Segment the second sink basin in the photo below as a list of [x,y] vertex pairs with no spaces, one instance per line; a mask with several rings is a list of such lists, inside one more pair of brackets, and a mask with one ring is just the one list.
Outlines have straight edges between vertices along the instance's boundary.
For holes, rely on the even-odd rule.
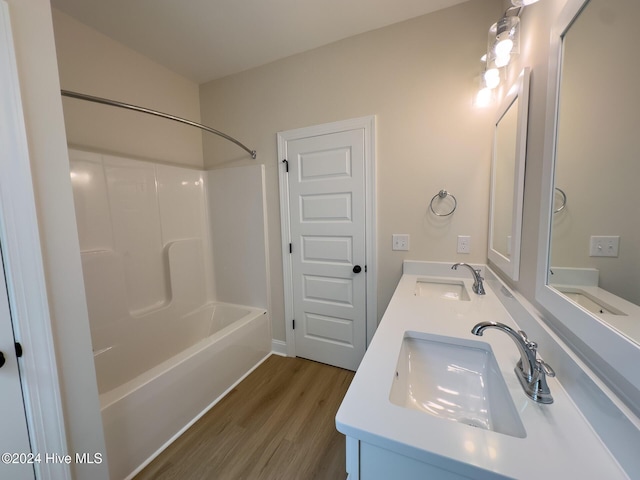
[[466,301],[470,301],[469,295],[462,281],[456,280],[440,280],[420,278],[416,281],[415,295],[423,297],[452,300]]
[[447,337],[416,332],[405,332],[389,399],[395,405],[420,411],[437,417],[524,439],[526,433],[489,344],[484,342]]
[[581,289],[572,287],[554,286],[560,292],[574,302],[588,310],[588,311],[597,315],[621,315],[626,316],[625,313],[609,305],[593,296]]

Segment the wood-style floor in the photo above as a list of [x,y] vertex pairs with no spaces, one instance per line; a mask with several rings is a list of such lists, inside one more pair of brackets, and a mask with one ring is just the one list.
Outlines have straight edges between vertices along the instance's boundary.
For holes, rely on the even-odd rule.
[[335,429],[335,415],[353,377],[353,372],[298,358],[289,358],[272,355],[141,472],[133,480],[254,480],[272,480],[345,479],[345,437]]

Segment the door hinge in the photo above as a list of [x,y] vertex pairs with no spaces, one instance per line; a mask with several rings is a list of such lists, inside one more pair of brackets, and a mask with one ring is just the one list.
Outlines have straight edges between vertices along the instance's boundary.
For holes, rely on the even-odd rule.
[[20,358],[23,354],[23,350],[21,345],[19,342],[15,342],[15,347],[16,357]]
[[292,251],[292,243],[289,243],[289,252],[291,255]]
[[288,160],[284,159],[283,161],[282,159],[282,163],[284,163],[286,168],[286,173],[290,172],[289,171],[289,165]]
[[295,329],[295,319],[293,319],[292,322],[292,327],[294,331]]

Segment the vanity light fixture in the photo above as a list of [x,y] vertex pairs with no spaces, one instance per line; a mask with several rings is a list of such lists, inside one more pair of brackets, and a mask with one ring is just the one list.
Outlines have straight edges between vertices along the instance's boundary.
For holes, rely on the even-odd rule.
[[520,14],[524,6],[537,2],[539,0],[511,0],[513,6],[506,10],[502,18],[491,26],[488,33],[487,52],[481,59],[482,65],[479,89],[473,102],[476,107],[485,107],[491,104],[496,96],[494,92],[500,85],[501,81],[505,76],[503,72],[509,64],[513,56],[519,54],[520,46]]

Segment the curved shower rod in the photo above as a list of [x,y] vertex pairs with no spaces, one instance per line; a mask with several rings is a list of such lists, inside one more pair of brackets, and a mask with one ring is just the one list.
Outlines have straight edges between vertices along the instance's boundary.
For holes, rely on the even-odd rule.
[[251,155],[252,159],[256,159],[257,155],[256,150],[251,150],[243,144],[234,138],[224,133],[202,124],[186,119],[147,108],[134,105],[122,102],[94,96],[66,90],[61,90],[61,95],[69,97],[107,105],[123,108],[164,118],[196,127],[219,136],[234,143],[238,146],[243,149]]

